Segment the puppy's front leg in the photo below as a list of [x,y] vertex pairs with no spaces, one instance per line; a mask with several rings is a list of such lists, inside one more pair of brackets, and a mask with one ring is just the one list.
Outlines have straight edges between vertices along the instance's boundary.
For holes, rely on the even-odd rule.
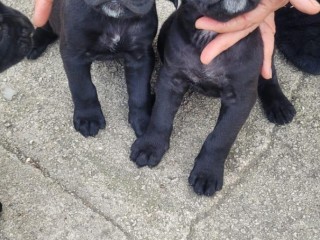
[[189,180],[190,185],[192,185],[194,190],[197,194],[210,196],[222,189],[224,170],[224,164],[231,147],[235,140],[239,131],[246,120],[256,100],[257,96],[256,90],[255,88],[250,91],[247,89],[240,88],[240,91],[235,92],[234,96],[228,92],[222,93],[221,100],[221,107],[218,120],[214,130],[207,138],[202,148],[195,161],[194,167],[190,175]]
[[157,165],[161,160],[169,145],[170,136],[172,131],[174,117],[182,101],[184,94],[188,87],[187,83],[185,81],[174,78],[167,74],[165,69],[162,69],[156,87],[156,100],[152,112],[151,119],[146,132],[142,137],[138,138],[132,146],[130,159],[140,167],[146,166],[153,167]]
[[142,135],[145,131],[148,125],[150,118],[152,106],[154,102],[154,98],[151,94],[150,83],[152,72],[154,67],[155,57],[154,52],[151,46],[145,50],[140,49],[125,55],[125,71],[127,86],[129,97],[128,106],[129,104],[129,122],[134,130],[137,137]]
[[96,89],[92,82],[91,77],[90,70],[91,62],[85,62],[82,57],[77,57],[70,52],[63,48],[61,51],[65,70],[67,74],[69,85],[71,92],[74,104],[74,115],[73,120],[75,129],[81,133],[84,137],[93,136],[97,134],[99,130],[105,128],[106,123],[100,105],[97,95]]

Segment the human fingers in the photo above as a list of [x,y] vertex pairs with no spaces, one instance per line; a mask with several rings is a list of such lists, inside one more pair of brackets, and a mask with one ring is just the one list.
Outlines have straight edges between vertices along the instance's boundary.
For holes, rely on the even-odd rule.
[[258,24],[244,30],[235,32],[227,33],[220,34],[206,46],[203,50],[201,54],[200,59],[203,64],[208,64],[217,56],[229,48],[248,35],[258,27]]
[[196,28],[214,31],[220,33],[239,31],[249,28],[255,25],[259,25],[269,14],[273,12],[277,9],[285,5],[290,1],[286,0],[262,0],[257,7],[253,10],[247,13],[241,15],[235,18],[234,18],[227,22],[220,22],[216,20],[205,17],[200,18],[196,22]]
[[276,31],[275,26],[274,17],[274,13],[272,13],[265,19],[266,20],[259,25],[263,41],[264,47],[264,56],[263,65],[261,71],[261,75],[262,75],[264,79],[271,79],[272,77],[272,63],[274,48],[274,36]]
[[318,14],[320,11],[320,3],[315,0],[290,0],[290,3],[296,8],[300,11],[309,14]]
[[42,26],[48,21],[50,13],[52,8],[53,2],[53,0],[35,0],[35,7],[33,19],[33,23],[36,27],[40,27]]

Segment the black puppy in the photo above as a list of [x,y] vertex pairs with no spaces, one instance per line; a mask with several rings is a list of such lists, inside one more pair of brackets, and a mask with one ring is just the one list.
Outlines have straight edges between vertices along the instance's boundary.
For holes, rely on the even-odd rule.
[[275,17],[277,30],[276,37],[276,44],[279,49],[290,62],[303,71],[313,74],[320,75],[320,13],[313,15],[308,15],[301,12],[294,8],[289,3],[287,6],[276,11]]
[[152,113],[150,123],[145,134],[132,145],[131,159],[140,167],[145,166],[153,167],[157,165],[168,148],[173,125],[173,120],[185,93],[190,87],[207,95],[221,98],[221,105],[220,114],[214,130],[207,138],[199,154],[196,159],[194,167],[188,180],[197,194],[212,195],[223,187],[224,164],[230,149],[256,101],[258,93],[258,81],[259,83],[259,93],[264,107],[269,119],[275,123],[282,124],[290,122],[295,114],[294,108],[283,94],[278,83],[275,72],[272,79],[266,80],[259,78],[263,57],[263,47],[260,32],[256,30],[207,65],[200,64],[200,54],[204,47],[217,35],[212,32],[194,29],[195,20],[202,16],[207,16],[222,21],[226,21],[240,14],[255,8],[260,0],[184,0],[178,10],[172,14],[162,27],[158,42],[159,51],[163,61],[156,87],[156,100]]
[[[31,34],[33,30],[33,27],[30,21],[21,13],[7,6],[0,2],[0,72],[2,72],[8,68],[22,60],[31,49]],[[0,202],[0,213],[2,210],[2,205]]]
[[9,7],[0,2],[0,73],[6,69],[22,60],[31,49],[31,36],[30,36],[33,31],[33,27],[31,23],[28,18],[16,10]]
[[46,47],[60,36],[60,49],[74,104],[74,115],[73,120],[75,129],[85,136],[95,136],[106,124],[100,105],[95,87],[91,81],[90,66],[94,60],[108,60],[123,57],[125,65],[125,72],[129,97],[129,121],[138,137],[143,134],[149,121],[153,101],[150,92],[150,80],[154,65],[154,52],[151,44],[156,34],[158,21],[154,0],[55,0],[52,13],[49,21],[44,28],[37,28],[34,37],[34,47],[29,56],[30,60],[39,57]]

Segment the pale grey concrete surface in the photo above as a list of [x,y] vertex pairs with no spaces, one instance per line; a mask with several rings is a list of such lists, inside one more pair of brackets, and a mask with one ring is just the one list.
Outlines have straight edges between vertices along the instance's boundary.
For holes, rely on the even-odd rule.
[[[286,94],[293,102],[297,110],[297,116],[291,125],[279,127],[267,122],[258,103],[239,136],[228,158],[226,170],[224,188],[213,198],[200,197],[194,194],[187,181],[195,157],[206,136],[213,128],[219,107],[219,100],[207,98],[197,94],[187,96],[176,118],[170,149],[159,166],[151,170],[147,168],[139,169],[129,160],[129,149],[135,137],[127,122],[127,95],[122,65],[114,62],[94,64],[92,72],[108,127],[95,138],[85,139],[72,128],[72,103],[57,44],[47,50],[44,56],[36,61],[24,61],[0,75],[0,87],[14,89],[16,93],[12,100],[5,100],[2,92],[0,96],[0,199],[4,206],[4,211],[0,218],[0,240],[69,239],[179,239],[320,239],[320,184],[319,180],[320,118],[320,78],[299,72],[277,56],[278,74]],[[31,16],[33,0],[5,0],[4,2]],[[158,0],[160,23],[169,15],[173,8],[167,1]]]

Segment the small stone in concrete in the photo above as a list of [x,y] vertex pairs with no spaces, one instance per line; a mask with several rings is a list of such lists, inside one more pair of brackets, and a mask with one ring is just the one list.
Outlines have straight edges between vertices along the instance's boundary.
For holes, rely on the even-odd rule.
[[10,101],[12,101],[13,98],[17,93],[18,92],[13,89],[7,86],[5,86],[4,88],[3,86],[1,93],[2,91],[2,96],[3,96],[5,100]]

